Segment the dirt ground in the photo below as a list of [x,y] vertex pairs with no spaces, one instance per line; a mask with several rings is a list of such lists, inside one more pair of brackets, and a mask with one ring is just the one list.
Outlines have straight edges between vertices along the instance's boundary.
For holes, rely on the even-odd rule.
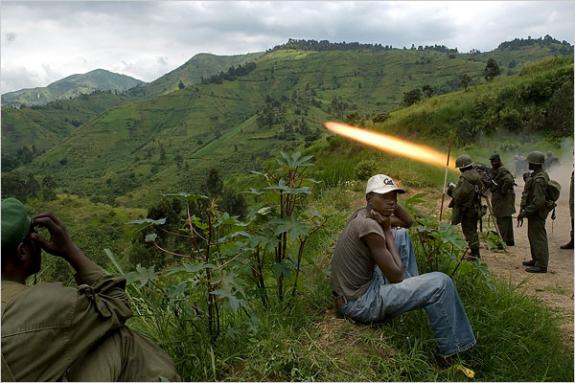
[[[527,236],[527,222],[520,228],[516,227],[515,214],[514,221],[515,247],[508,247],[508,252],[491,252],[485,249],[481,249],[482,259],[488,266],[492,273],[502,279],[509,280],[523,292],[540,300],[550,307],[558,311],[564,320],[562,327],[569,339],[569,343],[573,344],[574,322],[574,277],[573,273],[574,261],[574,250],[561,250],[560,246],[569,241],[571,226],[568,200],[569,188],[569,178],[564,175],[551,173],[551,178],[559,181],[562,185],[561,197],[556,209],[557,217],[554,222],[548,217],[546,226],[549,246],[549,257],[548,272],[544,274],[533,274],[525,272],[521,262],[531,259],[529,243]],[[517,212],[524,184],[521,179],[517,179],[516,196]]]

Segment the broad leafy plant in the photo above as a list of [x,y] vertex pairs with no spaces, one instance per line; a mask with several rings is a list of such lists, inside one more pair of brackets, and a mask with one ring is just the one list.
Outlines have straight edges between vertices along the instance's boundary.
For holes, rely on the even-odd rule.
[[255,195],[258,202],[255,208],[250,212],[249,217],[251,223],[249,229],[250,234],[249,243],[253,256],[252,271],[258,294],[265,306],[269,303],[266,282],[266,271],[271,260],[271,271],[275,279],[276,294],[279,300],[283,300],[286,294],[286,281],[292,279],[291,295],[295,297],[298,284],[306,242],[311,235],[324,225],[325,220],[318,211],[305,210],[305,200],[311,193],[311,185],[318,182],[305,176],[305,169],[310,167],[312,156],[303,156],[298,152],[291,154],[281,152],[281,156],[277,161],[279,166],[271,173],[253,172],[254,176],[264,181],[264,187],[260,190],[253,188],[249,191]]

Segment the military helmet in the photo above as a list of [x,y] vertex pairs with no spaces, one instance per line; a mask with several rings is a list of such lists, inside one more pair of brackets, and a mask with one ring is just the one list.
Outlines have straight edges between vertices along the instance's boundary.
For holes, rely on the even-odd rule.
[[532,151],[527,155],[527,159],[528,163],[533,164],[539,165],[543,165],[545,161],[545,154],[539,151]]
[[467,155],[463,154],[458,157],[457,158],[455,162],[456,167],[460,169],[463,168],[465,168],[472,165],[473,163],[473,161],[471,157]]
[[490,162],[491,161],[497,161],[501,162],[501,159],[499,154],[495,153],[493,154],[489,157]]

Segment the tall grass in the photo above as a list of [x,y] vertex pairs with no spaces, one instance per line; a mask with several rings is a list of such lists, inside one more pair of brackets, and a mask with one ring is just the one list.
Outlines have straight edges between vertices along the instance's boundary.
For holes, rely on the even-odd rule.
[[[140,295],[132,290],[134,304],[140,314],[131,320],[131,324],[156,340],[172,355],[182,376],[187,380],[274,381],[430,381],[449,381],[465,379],[458,371],[437,369],[434,361],[435,343],[424,310],[410,312],[386,324],[375,326],[360,325],[336,317],[332,307],[329,279],[329,265],[333,244],[351,211],[350,204],[362,196],[362,191],[354,191],[353,186],[326,190],[312,203],[313,207],[330,216],[329,224],[310,241],[302,272],[304,281],[298,294],[282,304],[275,302],[265,309],[257,298],[249,302],[249,310],[226,314],[227,330],[212,349],[203,326],[183,318],[161,295]],[[518,291],[510,283],[492,278],[485,266],[466,263],[459,267],[454,280],[477,338],[477,346],[461,356],[464,364],[476,371],[476,379],[487,381],[573,381],[573,350],[563,339],[557,314],[540,303]],[[438,263],[439,270],[449,274],[454,270],[456,263],[448,257],[442,257]],[[194,308],[193,302],[181,302],[179,310]],[[175,282],[160,278],[163,288],[169,288]],[[426,265],[418,252],[419,265]],[[335,195],[342,196],[339,201],[334,202]]]

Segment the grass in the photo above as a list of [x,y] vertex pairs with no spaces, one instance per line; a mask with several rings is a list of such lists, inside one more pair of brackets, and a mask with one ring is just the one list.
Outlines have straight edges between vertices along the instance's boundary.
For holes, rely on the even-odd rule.
[[[458,371],[437,369],[434,361],[435,341],[423,310],[408,313],[384,325],[371,326],[357,324],[338,318],[333,311],[329,282],[329,267],[333,246],[349,215],[362,202],[364,182],[352,179],[334,187],[319,187],[308,205],[329,217],[326,227],[309,240],[298,295],[281,303],[273,300],[270,307],[264,308],[258,299],[248,299],[248,310],[238,312],[224,311],[221,336],[215,344],[210,343],[205,322],[193,310],[202,310],[203,302],[200,285],[189,284],[189,298],[178,301],[170,291],[176,291],[182,279],[164,274],[147,288],[136,288],[137,284],[130,284],[130,293],[135,317],[129,321],[130,326],[151,337],[172,356],[184,380],[222,381],[460,381],[466,378]],[[466,263],[459,268],[454,280],[477,338],[478,346],[462,356],[463,363],[476,372],[476,379],[483,381],[573,381],[573,348],[563,340],[560,315],[514,288],[510,283],[494,279],[485,268]],[[48,208],[61,217],[78,243],[91,255],[109,246],[117,256],[122,267],[128,272],[132,266],[126,264],[123,255],[131,245],[132,228],[124,223],[144,215],[145,211],[111,207],[74,196],[59,195],[57,200],[49,203],[38,201],[31,203],[36,212]],[[433,211],[438,195],[433,189],[422,189],[430,192],[418,206],[424,211]],[[450,274],[455,266],[453,260],[445,258],[439,261],[439,270]],[[426,262],[420,258],[420,271],[424,272]]]
[[[131,239],[134,234],[134,227],[126,224],[128,221],[145,217],[146,211],[142,209],[113,207],[102,203],[94,203],[85,198],[74,195],[58,194],[55,200],[49,201],[31,200],[27,201],[27,205],[30,209],[30,214],[33,215],[48,211],[52,212],[64,222],[71,237],[88,256],[101,266],[107,268],[111,266],[103,250],[108,248],[116,254],[121,265],[125,268],[131,268],[127,261],[128,250],[131,245]],[[48,256],[43,258],[43,269],[40,276],[43,280],[73,283],[72,269],[61,258]]]
[[[455,381],[466,379],[459,371],[437,369],[434,360],[435,342],[425,312],[420,310],[407,313],[387,324],[374,326],[356,324],[336,317],[333,310],[329,285],[329,265],[333,245],[356,201],[362,199],[361,182],[323,190],[310,205],[331,216],[327,227],[311,240],[305,262],[300,294],[283,303],[275,303],[266,309],[256,300],[250,302],[250,311],[226,315],[227,330],[214,346],[214,360],[199,321],[192,327],[182,324],[167,310],[158,306],[157,317],[142,316],[132,319],[131,324],[153,336],[173,356],[185,380],[262,381]],[[476,379],[483,381],[573,381],[573,350],[562,338],[559,315],[542,304],[518,291],[510,283],[497,280],[491,276],[484,266],[466,263],[459,268],[454,280],[477,338],[477,346],[461,356],[463,363],[476,372]],[[439,270],[450,274],[454,268],[455,262],[446,258],[439,261]],[[149,325],[157,320],[159,326]],[[425,262],[420,259],[420,270]]]

